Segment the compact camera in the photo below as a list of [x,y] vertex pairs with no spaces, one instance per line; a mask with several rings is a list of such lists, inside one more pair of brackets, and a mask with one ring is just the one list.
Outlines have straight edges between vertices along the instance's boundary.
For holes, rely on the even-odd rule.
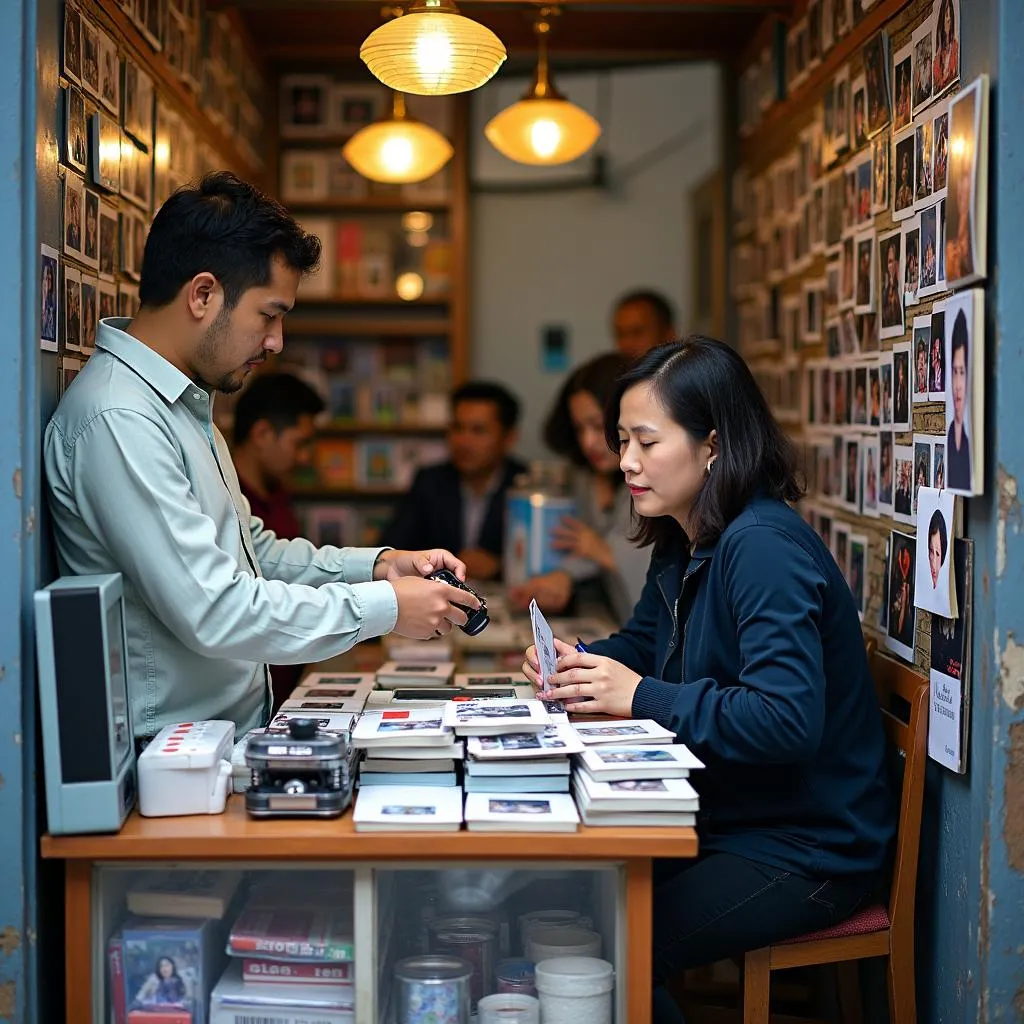
[[293,718],[288,723],[288,733],[272,732],[251,736],[245,752],[246,765],[251,769],[251,784],[245,795],[246,810],[254,817],[337,817],[344,811],[352,797],[348,763],[349,751],[346,736],[320,732],[315,718]]
[[490,621],[485,602],[481,596],[464,582],[460,581],[454,573],[447,569],[442,569],[428,575],[427,578],[442,581],[469,593],[478,598],[481,603],[480,609],[472,609],[468,606],[455,604],[468,615],[468,620],[466,624],[459,627],[465,633],[470,636],[476,636],[486,628]]

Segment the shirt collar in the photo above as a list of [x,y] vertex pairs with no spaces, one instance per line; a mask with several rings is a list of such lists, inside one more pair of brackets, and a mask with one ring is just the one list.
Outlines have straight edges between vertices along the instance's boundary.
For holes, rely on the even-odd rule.
[[132,369],[170,403],[176,402],[188,388],[202,391],[183,373],[152,348],[128,334],[126,330],[131,322],[130,318],[115,317],[101,320],[99,324],[96,343],[98,348],[104,349]]

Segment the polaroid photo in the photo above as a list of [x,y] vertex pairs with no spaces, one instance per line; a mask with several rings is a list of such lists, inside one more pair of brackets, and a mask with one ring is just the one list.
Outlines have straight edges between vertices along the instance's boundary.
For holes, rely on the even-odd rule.
[[882,406],[882,398],[880,372],[877,363],[868,365],[867,369],[868,383],[868,425],[872,427],[877,428],[881,426]]
[[913,46],[908,44],[894,54],[893,63],[893,130],[898,131],[911,124],[913,108],[912,100],[913,84]]
[[852,372],[853,376],[851,421],[853,425],[867,426],[869,421],[868,367],[864,365],[853,367]]
[[912,324],[912,336],[911,347],[913,359],[912,404],[925,403],[930,400],[929,385],[929,375],[931,356],[931,331],[932,319],[930,314],[914,317]]
[[843,232],[844,238],[853,234],[856,230],[859,222],[858,213],[858,199],[857,168],[854,162],[850,161],[843,170],[844,203],[843,208]]
[[866,75],[861,75],[853,81],[851,88],[852,92],[852,109],[853,113],[852,136],[852,142],[853,148],[859,150],[868,143],[867,96],[866,83]]
[[844,426],[850,424],[851,414],[851,372],[849,368],[837,368],[832,372],[833,392],[833,422],[835,426]]
[[825,195],[825,242],[826,250],[829,255],[837,254],[842,243],[843,235],[843,218],[844,206],[843,177],[842,172],[837,172],[828,176],[824,181]]
[[831,515],[820,512],[818,518],[818,532],[825,547],[831,551],[832,545],[832,520]]
[[913,34],[912,39],[914,72],[913,91],[913,111],[915,115],[931,103],[933,95],[933,19],[929,16]]
[[935,37],[933,47],[933,70],[932,83],[933,97],[937,98],[960,80],[960,0],[938,0],[935,21]]
[[917,209],[932,202],[934,159],[933,130],[933,119],[930,113],[918,119],[914,124],[915,142],[915,205]]
[[854,313],[859,314],[872,312],[875,308],[876,299],[875,292],[875,284],[876,278],[874,258],[876,236],[873,230],[855,236],[856,285]]
[[912,664],[915,656],[916,621],[916,611],[913,603],[916,577],[916,538],[894,530],[890,537],[890,546],[888,582],[888,618],[885,642],[887,648]]
[[880,309],[881,313],[880,326],[880,339],[900,338],[905,331],[904,314],[904,267],[902,255],[902,231],[898,229],[890,233],[879,236],[878,240],[881,283]]
[[953,289],[985,279],[987,275],[987,254],[988,104],[989,82],[987,75],[982,75],[950,100],[949,151],[947,231],[945,245],[945,275],[948,287]]
[[832,384],[831,369],[826,359],[820,368],[817,376],[818,380],[818,396],[817,400],[818,416],[818,424],[829,428],[832,424]]
[[861,491],[862,497],[862,511],[865,516],[878,517],[879,513],[878,503],[879,493],[879,442],[877,438],[864,439],[861,443],[861,455],[862,477]]
[[840,309],[851,307],[855,304],[856,288],[857,263],[853,235],[843,239],[840,251],[841,266],[840,289]]
[[849,561],[849,546],[850,528],[848,524],[836,521],[833,525],[831,553],[845,581],[848,579]]
[[970,289],[945,299],[944,310],[946,382],[945,401],[946,465],[947,487],[955,493],[969,496],[982,494],[984,489],[983,458],[984,389],[983,372],[985,352],[984,325],[984,292],[980,289]]
[[98,286],[98,310],[97,318],[100,322],[117,316],[117,289],[114,283],[100,279]]
[[872,143],[872,163],[873,175],[872,198],[872,214],[878,214],[886,211],[889,206],[889,181],[890,141],[888,131],[875,137]]
[[872,190],[873,180],[872,159],[869,152],[866,157],[857,162],[855,169],[856,195],[856,225],[861,226],[872,223]]
[[932,182],[933,188],[932,199],[936,201],[947,196],[948,180],[949,148],[949,116],[947,103],[943,102],[940,111],[936,113],[933,107],[932,134],[932,152],[933,156],[932,169]]
[[84,264],[91,269],[97,270],[99,266],[99,213],[100,201],[98,193],[86,188],[84,192],[83,207],[83,233],[81,259]]
[[894,445],[893,450],[894,473],[893,518],[897,522],[913,525],[915,521],[913,511],[914,483],[914,446]]
[[902,223],[902,245],[904,261],[904,303],[905,307],[917,305],[919,301],[920,275],[920,245],[921,239],[920,220],[917,216]]
[[81,350],[84,355],[91,355],[95,350],[98,321],[98,279],[92,275],[83,274],[81,281]]
[[604,744],[628,744],[647,743],[654,744],[673,743],[676,735],[651,720],[628,720],[609,724],[591,724],[575,723],[574,727],[581,740],[587,745]]
[[939,241],[939,204],[923,208],[920,214],[920,222],[919,244],[921,257],[920,262],[920,272],[917,296],[921,299],[929,297],[943,290],[938,277],[938,267],[940,251]]
[[59,351],[60,329],[60,303],[58,293],[60,278],[60,263],[58,250],[41,243],[40,250],[40,325],[39,342],[41,350],[55,352]]
[[290,150],[282,153],[280,169],[280,189],[282,202],[289,203],[315,202],[326,199],[328,195],[328,155],[327,151],[309,150]]
[[139,294],[138,285],[122,281],[118,283],[117,304],[117,316],[121,318],[133,318],[139,307]]
[[109,192],[114,193],[119,191],[121,178],[120,163],[121,155],[120,132],[116,121],[102,112],[95,112],[90,116],[88,125],[90,142],[90,176],[93,183]]
[[915,129],[911,126],[900,135],[895,135],[893,141],[893,220],[901,220],[913,215],[915,200],[915,168],[916,136]]
[[67,173],[64,178],[63,189],[63,250],[65,254],[71,255],[78,259],[82,259],[84,223],[85,185],[83,179],[71,173]]
[[947,377],[946,372],[945,329],[945,302],[936,302],[932,307],[930,318],[930,352],[928,362],[928,382],[929,400],[945,402]]
[[84,174],[87,170],[88,154],[88,139],[84,97],[80,89],[71,84],[65,91],[65,160],[68,165]]
[[64,290],[63,315],[64,329],[64,347],[66,351],[81,352],[82,326],[82,307],[81,272],[77,269],[66,264],[63,268]]
[[609,782],[631,779],[654,778],[686,778],[692,771],[702,769],[705,765],[683,744],[652,746],[632,746],[624,745],[586,749],[578,758],[582,770],[595,780]]
[[849,149],[850,143],[851,100],[849,70],[848,66],[845,66],[834,75],[833,82],[835,97],[834,119],[832,143],[834,153],[838,155]]
[[909,341],[892,346],[893,370],[893,430],[898,433],[908,432],[911,428],[911,345]]
[[952,567],[953,543],[955,535],[955,506],[957,499],[951,492],[928,487],[920,490],[918,497],[918,517],[916,542],[917,554],[915,606],[946,619],[955,619],[958,615]]
[[383,115],[387,94],[381,86],[374,84],[335,83],[330,87],[329,98],[328,129],[332,134],[345,135],[353,134],[377,120]]
[[64,7],[63,56],[62,65],[64,75],[73,83],[80,84],[82,71],[82,18],[80,10],[71,3],[66,3]]
[[912,505],[913,522],[917,523],[918,509],[918,499],[921,489],[932,486],[931,476],[932,464],[932,448],[933,440],[930,436],[915,434],[913,439],[914,461],[914,475]]
[[892,515],[894,503],[894,451],[893,434],[891,430],[883,430],[879,432],[878,445],[878,454],[879,474],[877,512],[880,515]]
[[154,91],[153,82],[149,75],[141,69],[135,61],[126,58],[124,62],[124,101],[123,124],[124,130],[148,153],[153,143],[154,115]]
[[[801,338],[804,345],[815,344],[821,340],[823,327],[823,302],[825,287],[825,283],[820,281],[805,281],[802,286],[802,296],[801,305],[802,309]],[[787,316],[787,326],[791,327],[790,321]],[[791,310],[792,306],[786,305],[787,311]]]
[[863,619],[866,608],[868,593],[867,571],[868,567],[868,539],[865,535],[851,534],[849,540],[849,564],[848,583],[860,618]]
[[856,514],[861,514],[861,487],[862,479],[861,456],[861,446],[859,437],[847,437],[844,441],[844,468],[845,478],[843,496],[843,506],[848,510]]
[[115,118],[119,118],[120,110],[120,60],[116,42],[104,32],[98,30],[100,75],[99,94],[100,101]]
[[279,109],[280,115],[280,133],[283,138],[295,138],[325,136],[331,132],[331,107],[330,98],[333,85],[330,76],[302,74],[283,76],[280,81]]
[[873,353],[880,350],[880,342],[878,324],[878,315],[877,310],[870,313],[861,314],[856,317],[858,338],[861,352],[866,353]]
[[98,269],[100,277],[105,280],[113,280],[118,266],[118,217],[116,209],[101,202],[99,206],[99,230]]
[[840,299],[840,290],[842,267],[840,259],[829,261],[826,266],[825,312],[832,313],[839,307]]
[[883,32],[878,32],[865,44],[862,50],[866,85],[867,113],[867,133],[869,138],[873,138],[889,126],[891,118],[890,89],[889,85],[888,36]]
[[893,422],[893,362],[891,352],[884,352],[878,358],[878,368],[881,397],[880,427],[891,427]]

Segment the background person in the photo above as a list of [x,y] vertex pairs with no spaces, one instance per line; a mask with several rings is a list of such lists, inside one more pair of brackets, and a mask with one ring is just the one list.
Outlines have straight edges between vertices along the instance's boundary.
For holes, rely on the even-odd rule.
[[677,336],[674,313],[671,304],[662,294],[653,290],[635,290],[623,295],[616,303],[613,315],[613,333],[617,349],[630,359],[636,359],[658,345],[675,340]]

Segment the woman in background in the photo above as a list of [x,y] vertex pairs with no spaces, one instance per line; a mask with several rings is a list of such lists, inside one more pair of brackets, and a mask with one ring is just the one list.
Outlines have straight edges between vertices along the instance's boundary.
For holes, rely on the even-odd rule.
[[604,410],[618,377],[630,367],[630,360],[618,352],[596,357],[575,370],[561,390],[545,426],[545,441],[551,450],[569,460],[577,469],[572,483],[579,517],[566,517],[555,531],[553,546],[567,554],[562,567],[509,590],[512,606],[525,608],[533,597],[544,612],[562,613],[579,586],[589,580],[600,580],[617,622],[627,622],[641,594],[650,556],[630,543],[627,538],[631,528],[631,500],[618,465],[618,455],[608,447],[604,427]]

